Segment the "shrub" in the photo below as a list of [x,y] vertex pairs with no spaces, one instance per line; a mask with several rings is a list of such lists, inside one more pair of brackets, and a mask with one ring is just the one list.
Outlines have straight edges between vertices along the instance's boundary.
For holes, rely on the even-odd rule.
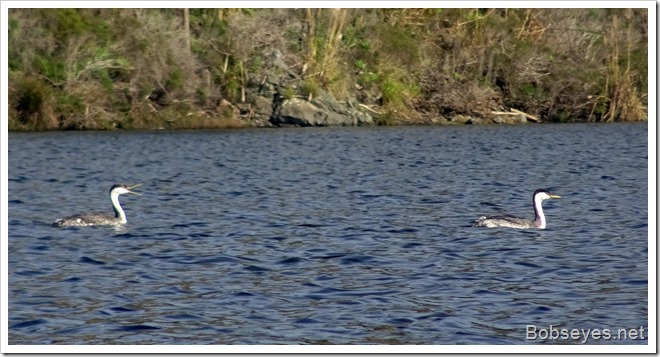
[[53,111],[54,99],[50,86],[42,80],[32,76],[20,78],[15,81],[15,91],[10,91],[10,103],[14,117],[10,119],[11,127],[19,129],[34,130],[50,130],[58,128],[58,122]]
[[351,97],[369,105],[382,105],[377,111],[390,113],[380,124],[401,123],[418,113],[428,115],[478,114],[514,108],[555,121],[600,121],[647,120],[648,52],[648,14],[646,9],[246,9],[190,9],[189,33],[182,24],[181,9],[129,9],[10,9],[8,21],[9,121],[11,129],[36,130],[71,128],[154,127],[164,116],[174,120],[179,111],[170,111],[174,103],[189,103],[191,114],[186,125],[203,122],[210,126],[215,120],[198,113],[211,112],[221,97],[233,102],[246,101],[255,87],[271,92],[277,84],[288,84],[280,93],[288,99],[301,94],[314,97],[323,89],[341,100]]
[[303,93],[304,96],[311,99],[319,95],[320,89],[318,82],[314,79],[314,78],[310,77],[306,79],[305,79],[303,83],[302,89]]

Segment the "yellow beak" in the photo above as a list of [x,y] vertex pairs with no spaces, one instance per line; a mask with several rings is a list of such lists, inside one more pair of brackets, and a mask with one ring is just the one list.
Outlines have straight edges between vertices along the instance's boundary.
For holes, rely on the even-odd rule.
[[137,184],[133,186],[128,187],[129,191],[129,193],[137,195],[141,195],[141,194],[136,192],[130,191],[132,189],[136,187],[138,187],[142,185],[141,183],[139,184]]

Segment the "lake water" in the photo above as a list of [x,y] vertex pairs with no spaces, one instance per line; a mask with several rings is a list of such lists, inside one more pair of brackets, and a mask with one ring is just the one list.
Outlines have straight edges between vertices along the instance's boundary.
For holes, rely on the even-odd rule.
[[[648,344],[648,141],[647,124],[567,125],[255,129],[226,131],[202,131],[9,133],[9,292],[9,344],[579,344],[583,339],[527,339],[530,324],[538,333],[550,328],[610,330],[644,328],[643,339],[587,339],[588,344]],[[55,219],[82,212],[112,212],[107,193],[113,183],[144,184],[137,189],[143,196],[124,195],[120,198],[129,220],[124,228],[83,227],[63,229],[49,226]],[[470,227],[479,215],[504,213],[533,218],[531,195],[536,188],[546,188],[563,198],[543,203],[549,227],[544,230],[487,229]]]

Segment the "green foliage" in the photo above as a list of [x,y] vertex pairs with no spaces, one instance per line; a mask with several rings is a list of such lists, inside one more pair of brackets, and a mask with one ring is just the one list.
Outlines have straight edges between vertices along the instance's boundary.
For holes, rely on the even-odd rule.
[[403,84],[399,81],[392,78],[388,76],[380,83],[380,87],[382,94],[383,101],[385,104],[389,104],[397,106],[402,104],[402,98],[404,94],[405,89]]
[[10,35],[10,37],[12,33],[16,33],[20,27],[20,22],[16,17],[12,16],[13,12],[10,12],[9,14],[8,25],[8,30]]
[[287,41],[290,51],[294,53],[300,53],[304,51],[304,46],[300,38],[300,34],[298,29],[294,27],[287,27],[285,31],[285,38]]
[[56,58],[48,56],[38,56],[35,60],[34,64],[37,71],[45,76],[55,83],[60,83],[66,80],[66,70],[64,62]]
[[111,94],[114,88],[113,83],[114,83],[107,69],[100,69],[94,72],[95,75],[99,80],[102,86]]
[[516,92],[524,99],[529,99],[538,98],[542,96],[542,92],[535,83],[522,83],[518,88]]
[[46,17],[52,21],[51,26],[53,26],[57,37],[59,37],[65,40],[74,36],[84,34],[90,30],[90,24],[81,16],[80,9],[66,8],[61,9],[44,9],[40,11],[47,12]]
[[454,79],[459,82],[465,80],[466,76],[462,73],[457,72],[453,72],[452,75],[453,79]]
[[177,90],[182,88],[184,83],[183,72],[180,68],[174,68],[167,79],[166,86],[169,90]]
[[342,44],[347,48],[354,48],[359,44],[360,40],[360,35],[355,25],[356,24],[351,24],[349,25],[348,25],[342,36]]
[[207,103],[209,100],[210,99],[209,94],[206,90],[199,88],[196,91],[197,101],[201,103]]
[[265,63],[265,60],[262,54],[258,52],[254,52],[247,61],[246,66],[248,70],[249,71],[253,73],[257,73],[261,71],[264,67]]
[[95,34],[96,40],[99,45],[104,47],[109,45],[113,39],[112,36],[112,30],[111,25],[105,22],[99,21],[93,29],[93,31]]
[[383,50],[389,52],[391,51],[396,52],[401,55],[410,56],[412,60],[417,54],[417,50],[419,43],[412,34],[412,32],[404,28],[389,26],[384,27],[383,39],[384,43]]
[[597,97],[594,104],[593,103],[592,111],[589,116],[588,120],[591,121],[595,118],[604,118],[607,113],[609,105],[609,101],[605,98],[607,97],[600,96],[598,97]]
[[240,98],[240,94],[241,84],[238,80],[237,78],[233,77],[232,78],[228,78],[225,82],[224,91],[224,96],[230,100],[233,101],[238,101]]
[[362,60],[359,59],[354,62],[355,67],[359,70],[362,71],[366,70],[366,63]]
[[370,41],[368,40],[361,40],[358,45],[358,48],[363,52],[370,53],[368,52],[372,51],[372,45]]
[[412,31],[405,27],[395,26],[384,24],[378,30],[378,34],[380,45],[379,51],[381,61],[381,65],[388,65],[392,67],[403,68],[401,67],[411,68],[417,66],[420,58],[419,53],[420,39],[416,38]]
[[296,94],[296,92],[294,88],[290,86],[286,86],[281,92],[281,94],[286,100],[290,100],[294,98]]
[[[8,19],[9,116],[11,128],[22,129],[113,127],[134,128],[160,126],[164,122],[183,127],[199,124],[212,127],[219,124],[199,113],[213,113],[219,97],[235,102],[254,94],[255,87],[272,91],[272,78],[288,85],[280,93],[289,100],[300,94],[314,97],[323,89],[340,100],[350,96],[386,114],[378,121],[382,125],[396,124],[418,112],[430,115],[452,113],[486,113],[494,109],[512,107],[556,121],[598,121],[637,120],[646,117],[648,77],[647,14],[645,9],[322,9],[189,9],[191,48],[185,47],[181,9],[89,9],[10,9]],[[149,99],[155,87],[167,89],[168,100]],[[270,49],[279,49],[284,66],[272,64]],[[188,108],[171,109],[176,103],[188,103]],[[268,86],[262,83],[264,76],[270,80]],[[186,119],[176,118],[186,110]]]
[[320,87],[317,81],[312,77],[311,77],[304,80],[302,88],[303,94],[303,95],[307,97],[317,97],[320,91]]
[[[648,47],[643,46],[631,49],[629,60],[630,60],[629,64],[631,68],[635,69],[637,76],[635,76],[636,86],[638,88],[648,88]],[[629,63],[625,63],[626,67]]]
[[57,107],[58,111],[65,117],[74,116],[84,112],[85,108],[84,99],[79,95],[68,93],[62,93],[58,98]]
[[383,76],[379,84],[382,95],[383,103],[388,107],[393,108],[404,109],[405,107],[406,101],[415,97],[419,94],[419,87],[412,83],[407,83],[393,74],[390,74]]
[[358,82],[361,86],[366,87],[370,87],[375,84],[379,81],[380,77],[378,73],[371,72],[368,72],[364,73],[358,77]]

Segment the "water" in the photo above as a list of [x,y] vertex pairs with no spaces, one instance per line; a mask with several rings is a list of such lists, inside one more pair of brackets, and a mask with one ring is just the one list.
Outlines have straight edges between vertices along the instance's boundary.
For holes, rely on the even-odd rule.
[[[175,132],[82,132],[9,134],[9,344],[480,344],[579,343],[576,339],[526,340],[527,326],[588,329],[646,329],[645,340],[587,340],[595,344],[648,344],[648,283],[648,157],[646,124],[616,124],[608,125],[559,125],[305,129]],[[62,229],[49,226],[56,218],[88,211],[112,211],[106,192],[113,183],[145,184],[137,189],[143,196],[123,195],[120,199],[130,221],[123,229],[88,227]],[[543,203],[548,221],[547,230],[480,229],[469,226],[478,215],[506,213],[532,218],[531,193],[541,186],[564,198]]]

